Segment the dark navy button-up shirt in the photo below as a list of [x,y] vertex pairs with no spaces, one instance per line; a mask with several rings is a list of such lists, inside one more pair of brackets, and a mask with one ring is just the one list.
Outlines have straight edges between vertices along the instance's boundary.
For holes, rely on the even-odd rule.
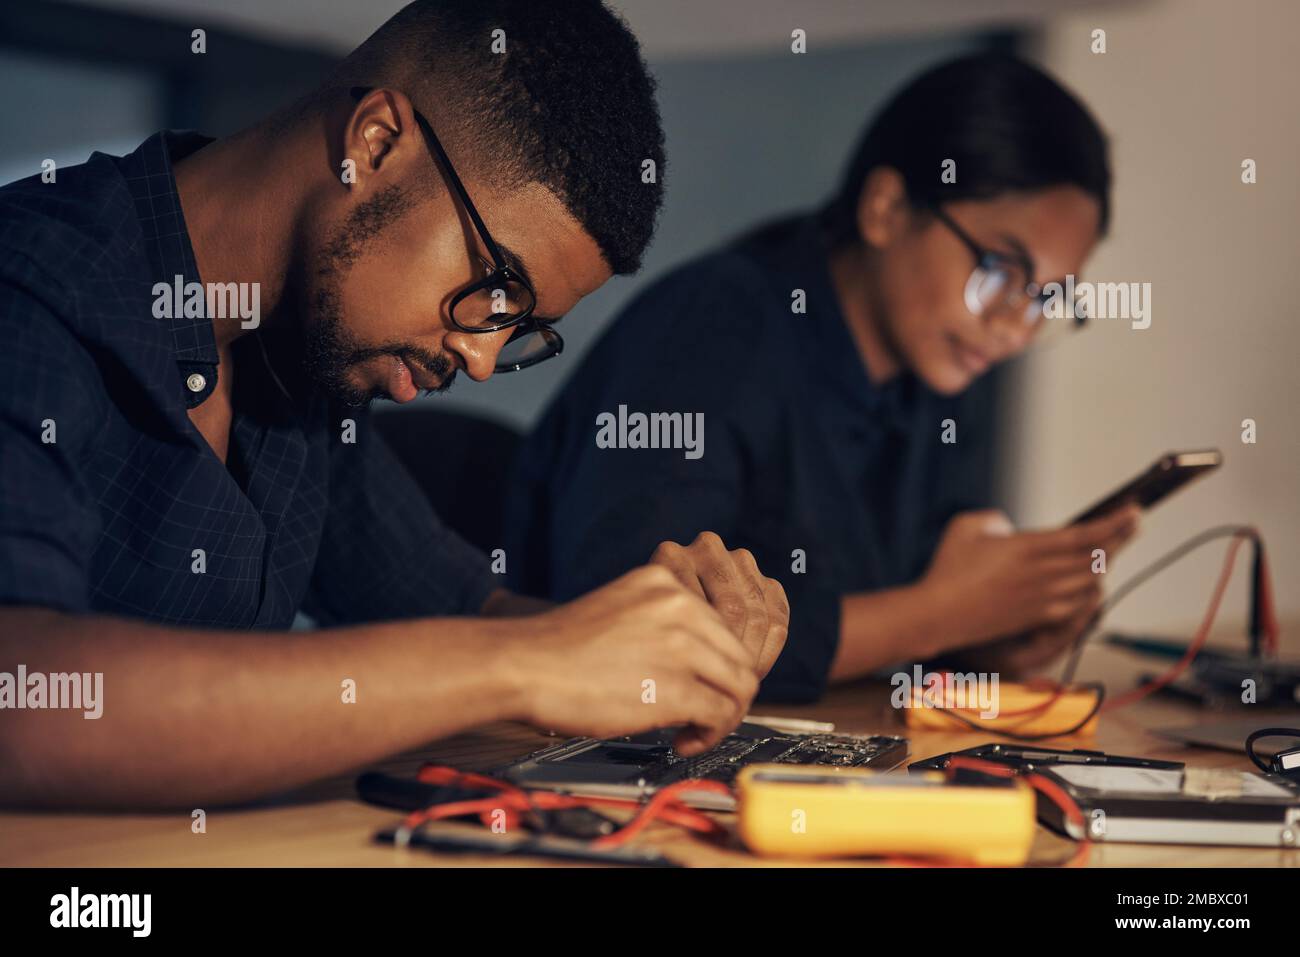
[[[958,398],[940,398],[907,374],[881,386],[871,382],[840,309],[828,270],[828,252],[813,218],[798,218],[771,225],[716,253],[679,268],[638,297],[597,344],[543,418],[520,456],[514,497],[508,506],[512,584],[526,592],[567,600],[639,564],[661,539],[688,543],[702,530],[714,530],[733,548],[748,547],[765,573],[782,581],[791,603],[791,629],[786,649],[763,684],[763,697],[810,701],[822,692],[838,644],[842,596],[907,583],[922,573],[950,515],[987,501],[989,402],[982,383]],[[680,449],[599,447],[597,416],[620,414],[703,413],[704,446],[698,459]],[[956,443],[942,442],[947,418],[954,419]],[[802,292],[806,313],[793,310]]]
[[254,331],[233,345],[236,370],[228,466],[218,458],[186,414],[211,394],[221,373],[211,320],[202,308],[197,315],[155,318],[155,284],[201,283],[170,164],[208,141],[200,137],[157,134],[124,158],[95,153],[85,164],[57,171],[54,183],[34,177],[0,188],[0,603],[115,614],[181,625],[239,628],[287,628],[301,609],[325,624],[476,612],[497,582],[482,555],[440,524],[428,503],[371,427],[367,412],[338,406],[311,391],[282,392]]

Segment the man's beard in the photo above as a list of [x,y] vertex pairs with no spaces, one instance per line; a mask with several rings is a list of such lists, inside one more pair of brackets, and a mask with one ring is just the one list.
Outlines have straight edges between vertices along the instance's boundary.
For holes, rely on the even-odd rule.
[[441,383],[436,389],[424,390],[426,395],[445,391],[451,387],[457,371],[446,355],[433,353],[412,344],[395,343],[376,347],[361,347],[343,323],[340,288],[344,277],[369,243],[386,227],[410,207],[396,187],[390,187],[355,209],[346,222],[336,229],[309,268],[314,280],[303,323],[302,367],[307,377],[334,399],[348,406],[361,407],[376,399],[391,398],[382,386],[365,389],[354,386],[349,379],[350,371],[360,364],[381,356],[399,358],[411,368],[421,367]]
[[311,320],[304,325],[303,368],[308,378],[337,401],[352,407],[362,407],[377,399],[391,398],[384,387],[358,388],[350,381],[349,374],[357,365],[381,356],[398,357],[413,369],[421,367],[441,383],[436,389],[423,391],[427,395],[448,391],[455,378],[456,370],[448,358],[409,344],[361,348],[346,329],[342,320],[337,273],[331,270],[328,275],[317,272],[318,285],[311,303]]

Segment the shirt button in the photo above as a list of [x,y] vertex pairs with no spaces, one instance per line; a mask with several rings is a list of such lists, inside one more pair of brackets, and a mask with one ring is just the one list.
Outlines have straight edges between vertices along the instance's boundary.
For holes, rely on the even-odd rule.
[[206,380],[204,376],[198,373],[191,373],[186,380],[186,387],[193,393],[201,393],[206,386]]

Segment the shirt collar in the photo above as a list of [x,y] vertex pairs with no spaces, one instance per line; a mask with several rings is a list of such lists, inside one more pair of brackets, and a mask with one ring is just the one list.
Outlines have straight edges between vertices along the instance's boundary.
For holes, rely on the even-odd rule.
[[[154,280],[174,288],[178,276],[183,290],[187,283],[202,283],[185,222],[172,164],[211,142],[212,138],[189,132],[163,131],[150,137],[135,150],[118,161],[119,169],[133,198]],[[205,296],[200,316],[184,316],[184,310],[173,309],[173,318],[159,320],[169,325],[182,388],[187,407],[193,408],[205,400],[216,387],[218,356],[211,320],[206,313]]]
[[831,277],[829,262],[830,248],[817,216],[807,216],[790,222],[782,240],[770,247],[773,254],[768,262],[769,273],[784,290],[784,298],[788,299],[791,288],[805,289],[807,314],[803,318],[810,327],[810,353],[806,359],[818,370],[817,380],[851,405],[854,410],[887,427],[902,430],[909,426],[913,409],[922,391],[912,374],[906,370],[884,383],[873,383],[850,331]]

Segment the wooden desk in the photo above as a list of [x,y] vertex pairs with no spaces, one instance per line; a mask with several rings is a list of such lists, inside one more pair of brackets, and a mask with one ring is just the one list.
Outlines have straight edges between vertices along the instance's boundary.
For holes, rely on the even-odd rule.
[[[209,809],[206,834],[192,834],[190,813],[134,815],[0,813],[0,866],[360,866],[364,867],[464,865],[553,866],[556,862],[525,858],[492,858],[399,850],[371,842],[373,833],[396,822],[400,815],[360,803],[353,795],[352,776],[325,782],[269,805],[229,810]],[[1144,729],[1210,719],[1186,706],[1149,699],[1103,718],[1095,738],[1064,738],[1042,744],[1057,747],[1095,747],[1109,752],[1184,761],[1203,766],[1250,769],[1246,756],[1174,746],[1146,733]],[[1101,844],[1092,848],[1092,866],[1144,866],[1271,867],[1300,866],[1300,850]],[[441,742],[427,750],[379,764],[384,770],[413,772],[422,761],[431,760],[468,769],[485,769],[555,741],[523,726],[497,725]],[[803,708],[759,706],[759,713],[833,721],[841,731],[864,733],[902,733],[900,717],[888,707],[888,687],[882,683],[836,688],[818,705]],[[741,866],[803,864],[752,857],[737,844],[722,849],[667,826],[655,825],[638,840],[692,866]],[[974,733],[913,732],[911,761],[993,740],[991,735]],[[1073,844],[1040,827],[1032,861],[1051,862],[1065,858]],[[1260,727],[1270,723],[1266,712],[1260,712]]]

